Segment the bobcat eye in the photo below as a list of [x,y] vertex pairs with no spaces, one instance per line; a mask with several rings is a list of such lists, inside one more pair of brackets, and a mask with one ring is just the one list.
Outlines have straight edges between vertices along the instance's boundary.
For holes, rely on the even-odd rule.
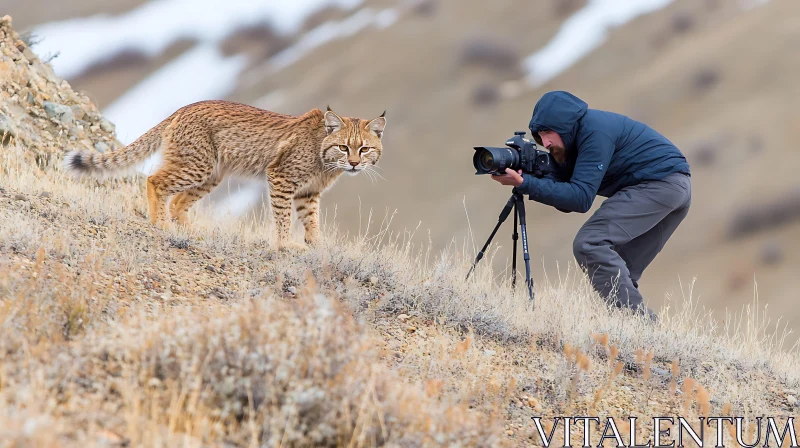
[[349,149],[348,147],[343,145],[339,145],[338,147],[337,145],[337,149],[342,152],[346,154],[349,153]]
[[360,150],[360,154],[365,154],[373,150],[375,148],[371,148],[363,147]]

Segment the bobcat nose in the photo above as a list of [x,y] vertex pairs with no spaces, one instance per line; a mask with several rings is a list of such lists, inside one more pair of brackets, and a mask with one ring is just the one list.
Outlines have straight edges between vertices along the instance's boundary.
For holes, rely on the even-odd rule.
[[354,167],[358,166],[360,162],[356,161],[349,161],[350,165]]

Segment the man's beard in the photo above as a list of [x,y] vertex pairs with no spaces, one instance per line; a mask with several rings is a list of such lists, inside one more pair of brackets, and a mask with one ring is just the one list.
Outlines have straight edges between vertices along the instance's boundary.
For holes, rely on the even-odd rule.
[[551,155],[556,161],[557,163],[562,164],[566,161],[566,151],[564,147],[553,145],[549,145],[548,149]]

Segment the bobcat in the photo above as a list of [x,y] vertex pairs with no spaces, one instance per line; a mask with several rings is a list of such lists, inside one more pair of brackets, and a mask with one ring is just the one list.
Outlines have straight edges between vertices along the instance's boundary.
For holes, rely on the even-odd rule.
[[300,219],[305,227],[305,243],[314,244],[319,235],[318,221],[320,196],[344,173],[355,175],[377,163],[382,153],[381,141],[386,123],[385,112],[371,121],[357,118],[343,118],[328,108],[325,113],[316,108],[300,116],[283,115],[243,104],[226,101],[202,101],[182,107],[125,148],[105,153],[71,151],[64,157],[64,169],[76,175],[99,175],[118,174],[150,159],[158,161],[158,169],[147,178],[146,189],[151,223],[164,225],[167,200],[171,195],[170,216],[182,225],[186,223],[187,210],[222,181],[226,175],[258,176],[266,174],[272,208],[277,230],[277,245],[282,248],[300,248],[304,245],[289,241],[293,200]]

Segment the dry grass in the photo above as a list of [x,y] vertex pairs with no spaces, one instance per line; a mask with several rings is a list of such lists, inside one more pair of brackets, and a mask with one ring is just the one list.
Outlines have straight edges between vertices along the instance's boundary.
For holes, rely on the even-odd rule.
[[[481,444],[490,442],[493,434],[487,418],[458,407],[445,407],[426,397],[421,388],[405,384],[390,370],[378,362],[374,343],[364,336],[350,314],[342,310],[339,302],[315,290],[313,281],[290,302],[271,294],[225,307],[183,306],[159,310],[159,317],[133,314],[118,321],[118,331],[88,331],[77,344],[59,344],[60,336],[51,337],[47,344],[40,334],[34,347],[4,347],[25,356],[22,369],[3,372],[3,399],[6,409],[27,410],[32,397],[44,404],[39,412],[84,428],[88,438],[116,437],[138,447],[188,442],[189,446],[226,443],[241,447],[260,443],[269,446],[374,446],[388,443],[430,445],[460,441]],[[75,436],[64,430],[55,432],[57,441],[67,444]],[[26,440],[28,419],[14,439]],[[20,315],[44,314],[47,310],[23,310]],[[33,437],[53,438],[55,434],[37,431]],[[6,323],[20,320],[4,315]],[[83,315],[84,322],[92,322],[92,316]]]
[[798,353],[781,350],[785,342],[753,308],[719,322],[700,308],[689,292],[666,311],[658,325],[601,305],[585,278],[570,265],[554,279],[538,279],[535,305],[521,288],[514,291],[483,263],[467,283],[463,280],[473,257],[466,244],[434,255],[414,232],[392,232],[390,215],[378,222],[369,217],[358,235],[339,235],[327,216],[322,245],[299,254],[274,251],[271,225],[245,220],[210,221],[194,210],[197,224],[190,229],[155,230],[147,224],[140,179],[128,182],[74,181],[21,163],[20,148],[11,147],[0,155],[0,357],[0,438],[37,446],[66,446],[92,444],[277,446],[281,445],[406,446],[537,444],[530,415],[553,416],[567,411],[582,415],[645,416],[666,412],[699,415],[717,412],[726,402],[735,415],[783,415],[788,411],[780,397],[798,386]]

